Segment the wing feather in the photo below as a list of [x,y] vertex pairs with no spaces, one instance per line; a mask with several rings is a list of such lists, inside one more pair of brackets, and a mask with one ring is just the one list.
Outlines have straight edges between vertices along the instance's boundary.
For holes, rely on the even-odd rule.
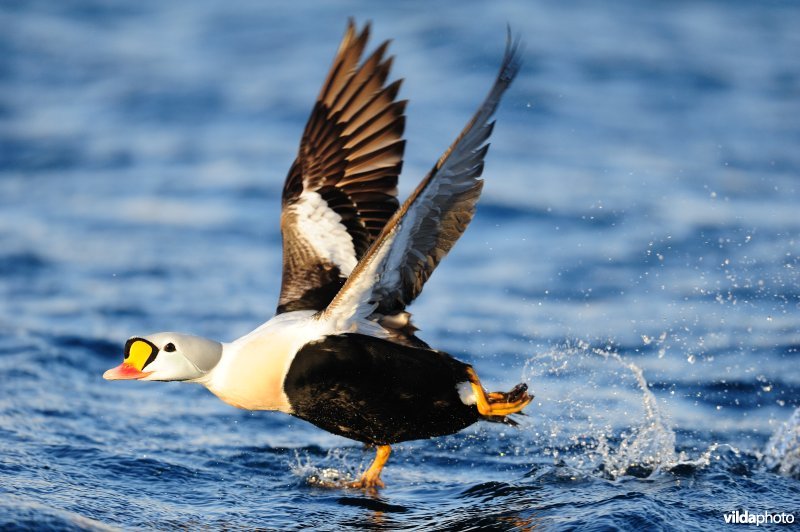
[[332,319],[337,321],[342,330],[350,330],[365,319],[381,322],[394,316],[402,316],[407,320],[404,310],[419,294],[430,275],[462,234],[472,219],[483,185],[482,174],[484,162],[489,146],[487,142],[495,123],[491,121],[503,94],[518,72],[520,65],[520,44],[518,40],[511,40],[510,31],[502,64],[494,84],[485,100],[456,140],[444,153],[430,172],[384,227],[336,296],[320,315],[320,319]]
[[308,120],[296,158],[287,176],[283,191],[281,223],[283,242],[283,274],[278,313],[294,310],[324,309],[397,208],[397,178],[401,169],[404,150],[405,101],[396,101],[401,81],[387,82],[392,63],[392,57],[385,57],[389,41],[383,43],[361,63],[369,35],[369,24],[359,33],[351,20]]

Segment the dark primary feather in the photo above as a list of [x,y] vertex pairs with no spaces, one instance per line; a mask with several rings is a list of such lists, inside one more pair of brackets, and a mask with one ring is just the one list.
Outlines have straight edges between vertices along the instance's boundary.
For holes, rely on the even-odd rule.
[[[353,262],[359,260],[397,208],[397,179],[402,166],[405,101],[396,101],[401,80],[386,84],[393,59],[384,57],[389,42],[382,43],[369,57],[359,64],[369,36],[369,24],[359,34],[351,20],[333,63],[312,111],[302,137],[298,154],[287,176],[283,191],[281,224],[283,240],[283,276],[278,312],[309,309],[318,310],[325,308],[350,273],[347,265],[330,260],[324,250],[313,244],[302,227],[303,222],[291,207],[309,193],[318,193],[332,211],[339,215],[355,252]],[[331,241],[330,246],[346,246],[351,243]]]

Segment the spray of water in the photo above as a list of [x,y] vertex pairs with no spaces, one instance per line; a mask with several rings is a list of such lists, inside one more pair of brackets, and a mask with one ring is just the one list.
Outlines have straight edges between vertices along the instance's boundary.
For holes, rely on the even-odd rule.
[[767,468],[773,470],[782,475],[800,478],[800,408],[797,408],[786,423],[782,424],[768,442],[763,452],[762,461]]
[[328,450],[323,460],[317,456],[311,457],[307,451],[295,450],[294,459],[288,463],[293,474],[307,484],[320,487],[338,487],[355,479],[355,469],[358,464],[354,464],[351,454],[352,449],[346,448],[333,448]]
[[675,434],[659,407],[655,396],[649,388],[642,369],[635,364],[624,359],[617,352],[592,348],[591,353],[616,362],[623,367],[629,370],[634,377],[641,392],[644,411],[643,419],[625,434],[615,450],[603,434],[599,435],[598,451],[602,457],[605,471],[615,477],[623,475],[637,467],[654,473],[663,468],[670,468],[689,459],[682,453],[676,453]]
[[676,451],[676,436],[656,397],[650,389],[641,368],[610,348],[596,349],[583,341],[561,346],[533,357],[526,363],[522,377],[536,385],[538,397],[544,398],[532,426],[539,424],[546,428],[535,435],[545,442],[544,453],[551,455],[556,463],[562,463],[586,472],[598,472],[613,478],[626,475],[647,476],[682,465],[701,467],[708,464],[717,446],[713,445],[696,459],[691,459],[683,452]]

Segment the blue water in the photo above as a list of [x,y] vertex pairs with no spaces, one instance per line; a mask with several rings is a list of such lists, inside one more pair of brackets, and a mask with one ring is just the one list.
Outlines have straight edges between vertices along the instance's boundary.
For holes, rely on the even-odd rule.
[[[97,0],[9,1],[0,2],[0,528],[106,529],[157,528],[295,529],[309,527],[437,530],[658,529],[724,527],[728,511],[791,512],[800,519],[800,7],[796,2],[450,2],[304,4],[251,0],[111,3]],[[485,169],[486,187],[475,221],[412,308],[425,340],[474,364],[489,388],[504,389],[526,379],[537,396],[520,428],[476,426],[453,436],[398,445],[383,476],[388,486],[377,495],[320,487],[322,480],[354,478],[370,461],[373,452],[278,413],[236,411],[196,385],[102,381],[102,371],[119,363],[124,341],[131,335],[174,329],[231,341],[272,316],[280,283],[279,193],[308,113],[350,15],[375,22],[373,43],[393,38],[394,76],[406,78],[401,95],[410,99],[402,195],[406,195],[455,136],[489,87],[502,54],[506,21],[528,42],[524,68],[502,105]]]

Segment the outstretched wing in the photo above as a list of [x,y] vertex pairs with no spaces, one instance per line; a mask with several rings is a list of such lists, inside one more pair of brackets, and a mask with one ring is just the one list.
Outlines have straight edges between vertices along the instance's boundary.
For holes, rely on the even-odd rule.
[[492,131],[494,122],[490,122],[502,96],[519,70],[520,62],[520,44],[509,35],[505,55],[497,78],[487,97],[459,136],[409,198],[393,216],[336,296],[321,315],[321,319],[334,319],[344,331],[365,319],[378,320],[383,316],[398,314],[419,295],[426,281],[466,228],[473,216],[483,183],[481,176],[488,147],[487,141]]
[[392,57],[384,58],[388,41],[380,45],[375,52],[362,62],[361,57],[369,36],[369,24],[358,34],[352,19],[303,133],[298,154],[287,176],[283,190],[281,224],[283,243],[283,274],[278,313],[296,310],[321,310],[327,306],[397,208],[397,180],[402,164],[405,101],[395,101],[401,81],[386,84],[392,61]]

